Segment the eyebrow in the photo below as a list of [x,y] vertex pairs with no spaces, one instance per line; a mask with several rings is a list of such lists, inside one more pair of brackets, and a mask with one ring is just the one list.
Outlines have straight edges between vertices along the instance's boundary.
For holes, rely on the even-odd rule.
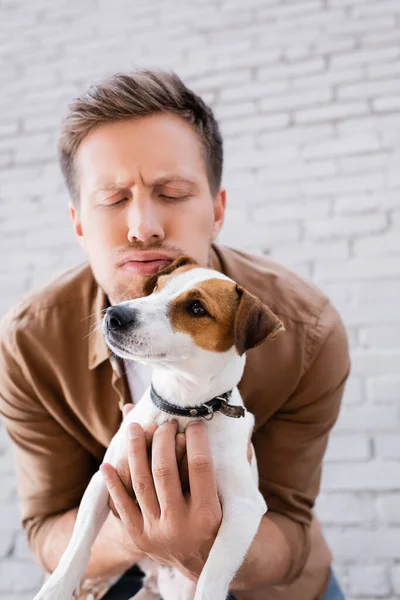
[[[166,174],[155,179],[146,186],[149,187],[153,187],[163,185],[174,182],[187,184],[196,187],[197,183],[195,181],[187,178],[180,175],[174,174]],[[105,192],[116,191],[125,189],[129,189],[131,183],[125,182],[119,183],[107,183],[94,191],[91,195],[92,196],[100,192]]]

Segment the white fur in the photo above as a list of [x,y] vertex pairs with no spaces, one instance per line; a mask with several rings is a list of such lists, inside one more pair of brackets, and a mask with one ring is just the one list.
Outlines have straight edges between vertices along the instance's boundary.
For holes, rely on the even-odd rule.
[[[156,565],[149,559],[139,564],[146,573],[147,585],[135,596],[135,600],[211,600],[226,600],[230,583],[241,564],[258,529],[262,516],[268,508],[258,489],[258,478],[255,457],[250,467],[247,458],[247,446],[254,422],[253,416],[247,410],[244,418],[234,419],[217,412],[211,421],[205,422],[216,471],[218,491],[223,511],[222,522],[208,558],[196,586],[177,571]],[[107,338],[110,347],[122,358],[147,362],[153,366],[153,386],[164,399],[183,407],[197,405],[233,388],[231,404],[244,406],[237,386],[243,374],[245,356],[239,357],[234,347],[223,353],[212,352],[199,348],[188,334],[174,331],[168,316],[168,304],[186,289],[208,279],[228,279],[225,275],[206,269],[196,268],[170,278],[163,290],[147,297],[122,303],[126,307],[137,309],[140,321],[129,336],[124,336],[123,351]],[[90,482],[81,501],[72,538],[57,568],[34,600],[71,600],[73,593],[79,589],[81,579],[89,559],[91,547],[109,512],[109,495],[101,475],[98,471]],[[152,404],[149,387],[140,400],[124,420],[105,454],[104,461],[116,465],[125,448],[126,429],[129,423],[134,422],[144,425],[153,422],[159,424],[176,418],[180,430],[184,431],[190,418],[173,416],[159,410]]]

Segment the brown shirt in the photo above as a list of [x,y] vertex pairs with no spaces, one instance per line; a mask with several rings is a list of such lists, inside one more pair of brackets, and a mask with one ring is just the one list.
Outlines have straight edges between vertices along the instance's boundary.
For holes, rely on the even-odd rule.
[[[121,421],[120,403],[130,401],[128,385],[118,363],[112,360],[98,326],[106,299],[96,283],[88,264],[71,269],[42,290],[33,292],[2,320],[0,332],[0,411],[15,448],[18,490],[23,523],[33,552],[38,557],[51,515],[77,506],[91,477],[98,467],[109,443]],[[244,375],[239,387],[246,406],[257,417],[253,441],[258,462],[261,489],[269,508],[267,516],[279,526],[292,550],[293,560],[283,584],[239,595],[242,600],[314,600],[320,598],[327,583],[331,557],[312,512],[313,505],[319,490],[322,460],[329,433],[337,418],[345,381],[349,373],[349,358],[346,333],[337,312],[324,294],[316,287],[269,258],[251,255],[221,246],[213,246],[211,263],[265,302],[283,321],[286,332],[248,352]]]

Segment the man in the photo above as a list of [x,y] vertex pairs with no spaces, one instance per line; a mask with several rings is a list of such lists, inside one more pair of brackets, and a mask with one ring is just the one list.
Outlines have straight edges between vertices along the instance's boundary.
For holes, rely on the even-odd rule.
[[[54,570],[68,542],[83,492],[121,421],[121,406],[138,401],[152,374],[139,365],[122,364],[111,357],[98,327],[105,306],[140,296],[147,278],[183,254],[222,271],[262,299],[283,321],[286,331],[275,340],[250,351],[240,389],[246,405],[257,417],[253,441],[260,471],[260,487],[269,507],[247,556],[230,589],[237,599],[331,600],[343,597],[330,570],[331,556],[311,510],[319,489],[322,460],[330,431],[337,417],[349,365],[346,335],[339,316],[322,292],[276,262],[213,244],[223,224],[227,193],[221,186],[223,157],[221,136],[212,111],[172,73],[139,71],[131,74],[118,74],[91,88],[72,103],[64,123],[60,141],[60,162],[71,197],[70,213],[78,241],[86,251],[89,264],[74,268],[40,291],[32,293],[2,320],[0,368],[0,410],[14,445],[23,523],[34,555],[46,571]],[[201,423],[188,428],[185,439],[177,435],[173,424],[163,425],[156,431],[139,431],[142,441],[138,459],[144,466],[139,482],[154,499],[162,478],[174,474],[185,443],[191,483],[189,502],[202,506],[201,519],[198,512],[176,515],[173,510],[162,521],[142,505],[142,511],[150,524],[148,544],[152,558],[174,566],[196,581],[218,530],[221,515],[206,435]],[[134,565],[143,554],[136,546],[126,513],[121,520],[111,513],[95,543],[85,578],[83,597],[101,598],[110,578],[126,574],[105,594],[105,599],[128,599],[140,585],[140,573]],[[164,465],[148,477],[146,441],[152,444],[152,461]],[[132,494],[132,483],[123,462],[118,470],[127,490]],[[171,479],[170,497],[182,492]]]

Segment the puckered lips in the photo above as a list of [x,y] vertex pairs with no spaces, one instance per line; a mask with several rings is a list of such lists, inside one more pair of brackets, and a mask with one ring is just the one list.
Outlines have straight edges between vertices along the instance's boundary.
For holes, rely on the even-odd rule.
[[141,275],[152,275],[156,273],[173,262],[176,257],[172,257],[163,252],[155,251],[137,252],[131,252],[125,255],[123,259],[118,263],[118,267],[123,270],[132,274]]

